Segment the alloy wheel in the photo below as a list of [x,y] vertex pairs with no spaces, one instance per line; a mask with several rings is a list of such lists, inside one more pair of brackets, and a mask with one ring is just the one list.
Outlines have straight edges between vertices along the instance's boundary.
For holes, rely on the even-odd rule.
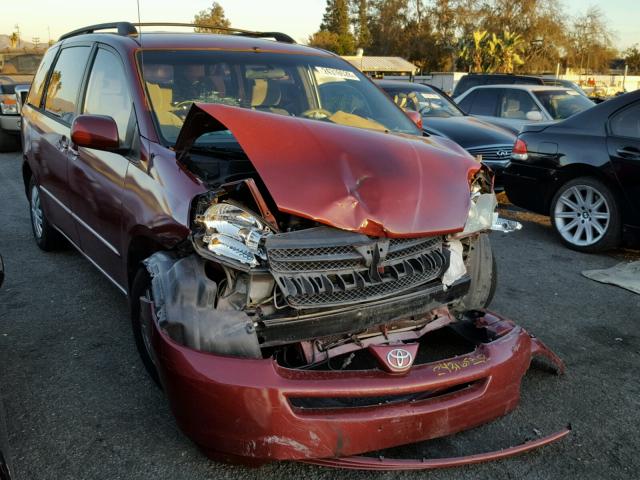
[[554,219],[558,232],[568,242],[577,246],[590,246],[601,240],[605,235],[609,226],[611,218],[610,207],[605,197],[596,189],[588,185],[575,185],[562,193],[556,203],[554,211]]
[[43,215],[38,187],[34,185],[31,191],[31,214],[32,224],[35,236],[39,239],[42,237],[43,231],[44,213]]

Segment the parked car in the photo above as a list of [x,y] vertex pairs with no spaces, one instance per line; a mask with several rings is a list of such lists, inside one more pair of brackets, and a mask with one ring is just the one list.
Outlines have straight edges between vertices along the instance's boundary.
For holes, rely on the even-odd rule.
[[[45,55],[23,110],[24,185],[29,200],[34,240],[46,252],[64,237],[130,299],[133,334],[149,375],[162,385],[181,429],[212,458],[258,463],[286,459],[347,465],[350,455],[445,435],[501,416],[517,406],[520,381],[534,353],[556,358],[537,340],[511,322],[477,309],[490,303],[495,285],[495,267],[486,231],[516,227],[494,218],[495,200],[488,171],[448,138],[418,136],[416,124],[365,76],[335,54],[295,44],[286,34],[229,30],[229,35],[148,33],[138,37],[135,25],[123,23],[85,27],[65,35]],[[467,340],[458,357],[435,362],[418,351],[428,332],[455,321]],[[565,436],[564,432],[511,450],[515,453]],[[377,457],[359,468],[381,467]],[[108,27],[119,33],[99,33]]]
[[[8,438],[6,428],[5,415],[1,395],[0,398],[0,480],[11,480],[11,474],[8,459]],[[2,256],[0,256],[0,288],[4,282],[5,272]]]
[[483,163],[491,168],[496,174],[495,183],[497,188],[501,188],[501,172],[509,163],[515,135],[509,131],[465,114],[449,97],[435,87],[409,82],[388,80],[375,82],[399,105],[406,110],[416,111],[422,115],[423,131],[430,135],[436,135],[448,138],[456,142],[474,156],[481,155]]
[[571,89],[556,87],[522,85],[504,86],[474,87],[455,99],[460,108],[467,113],[516,133],[520,131],[523,126],[530,123],[556,121],[568,118],[595,105],[592,101]]
[[536,76],[508,74],[484,74],[470,73],[462,77],[457,83],[451,96],[455,99],[473,87],[491,85],[544,85],[543,78]]
[[618,246],[624,232],[635,238],[640,228],[640,90],[612,99],[559,123],[526,126],[516,141],[510,166],[505,172],[505,186],[508,197],[515,204],[541,214],[550,215],[552,225],[564,244],[579,251],[597,252]]
[[42,57],[42,52],[22,52],[8,51],[0,54],[0,152],[14,151],[19,149],[19,137],[20,131],[19,124],[21,104],[29,89],[30,83]]
[[588,94],[578,85],[574,82],[569,80],[564,79],[548,78],[543,78],[543,84],[549,86],[555,86],[569,88],[574,90],[581,95],[588,97]]

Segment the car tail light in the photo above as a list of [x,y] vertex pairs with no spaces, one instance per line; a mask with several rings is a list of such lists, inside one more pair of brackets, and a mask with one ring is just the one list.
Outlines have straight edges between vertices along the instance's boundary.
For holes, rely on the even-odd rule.
[[511,158],[517,160],[527,160],[528,158],[527,144],[521,139],[517,138],[514,145],[512,152]]

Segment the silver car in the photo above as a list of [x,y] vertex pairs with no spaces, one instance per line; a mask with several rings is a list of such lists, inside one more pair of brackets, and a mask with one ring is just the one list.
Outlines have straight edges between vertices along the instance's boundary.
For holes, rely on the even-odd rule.
[[595,103],[589,99],[570,88],[539,85],[491,85],[471,88],[455,99],[460,108],[467,113],[516,133],[525,125],[538,122],[548,122],[559,121],[592,107]]

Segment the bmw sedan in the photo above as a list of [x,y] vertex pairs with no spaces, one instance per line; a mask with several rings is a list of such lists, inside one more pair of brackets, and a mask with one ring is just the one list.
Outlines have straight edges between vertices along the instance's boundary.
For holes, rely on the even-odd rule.
[[640,231],[640,90],[612,99],[559,123],[531,125],[525,127],[516,140],[510,165],[505,172],[505,190],[512,203],[535,212],[550,216],[553,227],[564,244],[573,249],[586,252],[603,251],[617,246],[625,236],[637,238]]

